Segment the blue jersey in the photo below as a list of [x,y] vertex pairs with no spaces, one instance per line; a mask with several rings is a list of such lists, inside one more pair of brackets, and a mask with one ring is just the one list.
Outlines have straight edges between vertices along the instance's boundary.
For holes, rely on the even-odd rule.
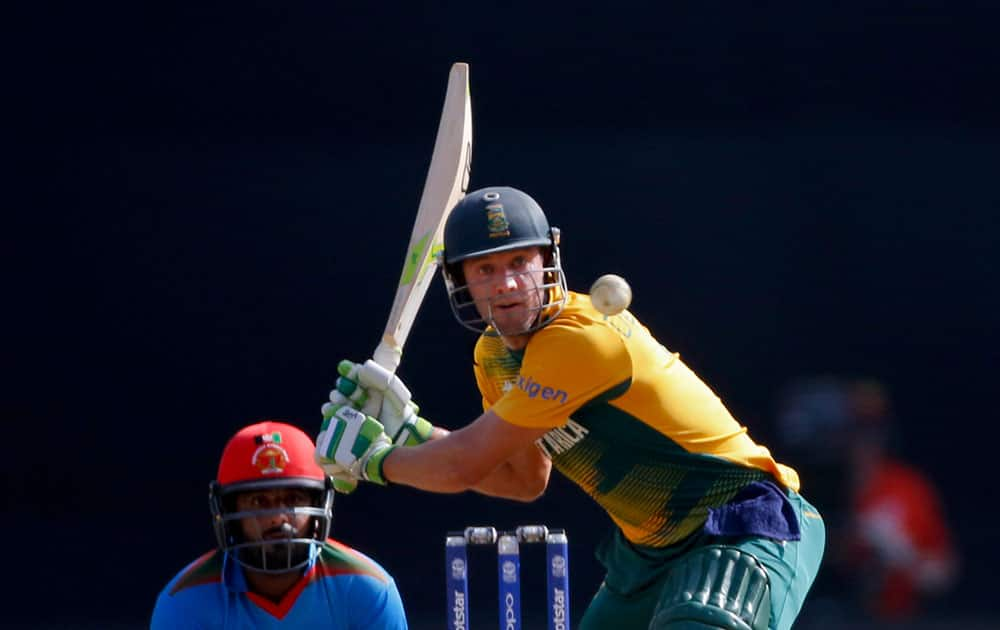
[[406,630],[407,624],[401,599],[394,581],[382,567],[363,554],[329,538],[313,563],[294,587],[277,603],[249,591],[241,565],[218,549],[208,553],[191,563],[169,582],[158,597],[152,618],[151,630],[199,629],[290,628],[322,627],[332,630],[367,630],[371,629]]

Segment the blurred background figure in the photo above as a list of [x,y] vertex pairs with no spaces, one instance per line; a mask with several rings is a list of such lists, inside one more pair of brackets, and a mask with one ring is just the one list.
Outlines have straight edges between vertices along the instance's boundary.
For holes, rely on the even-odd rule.
[[958,556],[938,491],[926,473],[904,459],[896,447],[899,437],[889,394],[883,384],[873,380],[854,380],[830,376],[796,379],[779,394],[776,415],[779,455],[796,466],[827,520],[829,534],[828,563],[818,577],[813,591],[823,616],[896,621],[911,620],[949,590],[958,577]]
[[954,583],[958,574],[958,559],[943,506],[934,483],[924,472],[902,460],[893,447],[895,430],[890,399],[883,384],[872,381],[860,381],[847,384],[847,393],[853,420],[853,429],[849,431],[850,483],[850,518],[845,531],[847,538],[840,547],[842,565],[855,579],[862,605],[867,613],[886,620],[902,620],[912,618],[937,597],[944,594]]

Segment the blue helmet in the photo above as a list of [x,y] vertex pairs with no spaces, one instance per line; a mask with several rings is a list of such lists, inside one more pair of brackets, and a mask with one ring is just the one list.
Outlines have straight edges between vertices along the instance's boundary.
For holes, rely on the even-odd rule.
[[561,311],[565,303],[567,291],[559,255],[560,230],[550,226],[542,209],[534,199],[522,191],[509,187],[488,187],[468,193],[454,208],[445,223],[442,256],[442,269],[454,315],[461,324],[475,331],[490,334],[503,334],[496,327],[490,314],[480,314],[468,291],[468,284],[462,271],[461,263],[468,259],[523,247],[538,246],[543,250],[545,262],[543,283],[534,288],[544,291],[545,295],[533,325],[519,334],[536,330],[551,322]]
[[520,190],[508,187],[491,187],[470,192],[455,206],[446,223],[444,233],[444,261],[447,266],[472,257],[528,246],[548,246],[553,244],[551,229],[541,208],[535,200]]

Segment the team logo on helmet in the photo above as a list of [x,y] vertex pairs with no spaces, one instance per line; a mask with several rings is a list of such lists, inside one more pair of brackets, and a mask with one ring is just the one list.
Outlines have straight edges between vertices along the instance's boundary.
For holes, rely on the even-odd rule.
[[489,237],[492,238],[506,237],[510,236],[510,225],[505,213],[502,204],[496,203],[486,206]]
[[281,474],[290,461],[287,451],[280,445],[282,440],[280,432],[273,433],[257,436],[254,441],[259,444],[252,457],[252,465],[256,467],[262,475],[268,475]]

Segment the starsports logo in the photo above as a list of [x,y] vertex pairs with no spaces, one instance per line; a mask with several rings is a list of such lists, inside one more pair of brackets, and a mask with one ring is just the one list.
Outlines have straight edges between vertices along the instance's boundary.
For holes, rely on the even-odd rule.
[[552,616],[552,628],[555,630],[566,630],[566,600],[564,589],[554,588],[553,593]]
[[454,590],[454,603],[452,623],[452,630],[467,630],[466,611],[466,605],[465,596],[463,592],[459,590]]

